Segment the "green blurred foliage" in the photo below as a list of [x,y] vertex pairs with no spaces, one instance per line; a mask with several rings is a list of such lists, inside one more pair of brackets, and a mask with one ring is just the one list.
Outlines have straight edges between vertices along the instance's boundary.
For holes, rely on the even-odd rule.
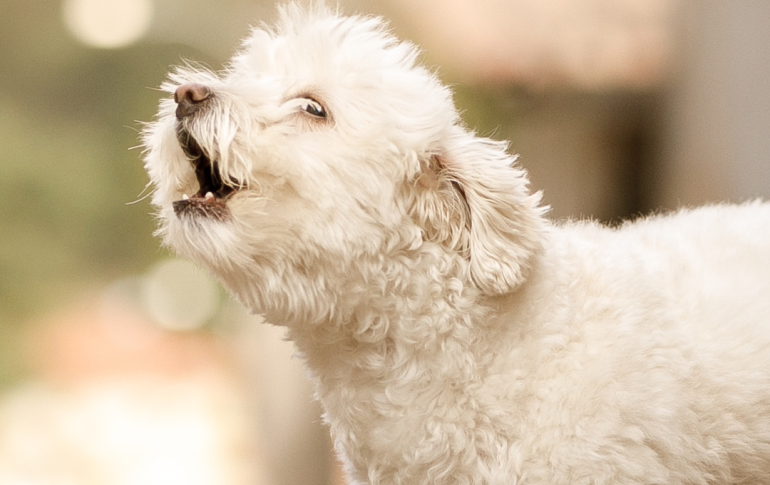
[[101,50],[84,47],[68,35],[61,19],[59,0],[3,0],[0,18],[0,180],[2,184],[2,202],[0,206],[0,384],[15,372],[21,323],[67,301],[88,288],[96,288],[126,274],[139,273],[163,253],[152,236],[154,225],[148,200],[126,205],[146,194],[147,177],[142,167],[139,143],[140,121],[152,121],[161,94],[154,88],[162,82],[170,66],[181,63],[183,58],[208,59],[186,46],[142,43],[121,50]]

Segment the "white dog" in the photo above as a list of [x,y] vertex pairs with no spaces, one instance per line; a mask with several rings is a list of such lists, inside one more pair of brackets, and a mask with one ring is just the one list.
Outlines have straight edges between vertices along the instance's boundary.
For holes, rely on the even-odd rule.
[[770,484],[770,205],[715,206],[642,221],[613,230],[591,223],[554,224],[545,219],[539,195],[528,192],[526,172],[514,166],[505,144],[477,137],[461,124],[449,92],[430,71],[416,64],[417,49],[392,37],[379,19],[341,16],[323,6],[282,8],[277,27],[256,29],[222,74],[188,67],[172,73],[158,117],[145,131],[146,161],[165,244],[211,271],[248,308],[285,327],[309,367],[337,447],[354,484]]

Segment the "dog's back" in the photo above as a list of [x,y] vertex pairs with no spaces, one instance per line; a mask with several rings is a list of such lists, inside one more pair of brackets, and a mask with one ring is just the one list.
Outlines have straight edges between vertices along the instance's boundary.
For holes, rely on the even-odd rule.
[[533,483],[766,483],[770,478],[770,204],[753,203],[740,206],[715,206],[637,221],[614,230],[580,222],[551,230],[542,256],[525,288],[501,305],[498,319],[512,326],[514,336],[500,350],[507,357],[497,363],[514,382],[526,375],[526,385],[517,394],[528,414],[521,432],[525,458],[524,468],[541,475]]

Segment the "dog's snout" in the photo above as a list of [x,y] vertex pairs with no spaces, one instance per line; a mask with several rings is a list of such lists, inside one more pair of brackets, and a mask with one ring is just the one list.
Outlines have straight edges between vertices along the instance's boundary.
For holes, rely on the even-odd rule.
[[176,116],[179,119],[192,115],[201,107],[203,102],[212,97],[212,92],[207,86],[199,84],[192,83],[190,84],[184,84],[178,87],[174,94],[174,101],[177,103]]

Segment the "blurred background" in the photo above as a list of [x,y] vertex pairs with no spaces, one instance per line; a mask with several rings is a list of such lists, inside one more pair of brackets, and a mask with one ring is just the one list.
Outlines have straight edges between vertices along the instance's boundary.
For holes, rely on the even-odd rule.
[[[137,139],[142,122],[151,121],[161,94],[156,90],[169,68],[191,58],[219,70],[251,26],[275,16],[272,0],[0,0],[0,178],[4,190],[0,210],[0,485],[142,484],[302,485],[343,483],[300,364],[281,331],[248,314],[200,270],[173,257],[152,238],[153,223]],[[770,2],[698,0],[340,0],[344,12],[385,15],[398,35],[421,45],[424,59],[453,88],[467,124],[483,135],[508,140],[552,210],[552,218],[592,218],[611,224],[646,213],[721,200],[742,201],[770,193]]]

